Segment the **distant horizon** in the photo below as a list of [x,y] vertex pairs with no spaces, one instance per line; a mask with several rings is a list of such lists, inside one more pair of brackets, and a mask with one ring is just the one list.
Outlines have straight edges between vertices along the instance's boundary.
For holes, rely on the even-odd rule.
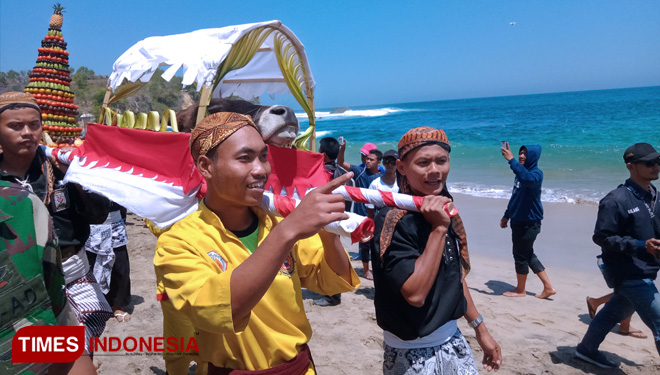
[[[349,105],[340,105],[328,107],[321,107],[315,108],[316,111],[323,110],[332,110],[346,107],[349,108],[368,107],[403,104],[422,103],[442,101],[464,100],[497,98],[523,96],[554,94],[588,92],[595,91],[618,90],[643,88],[660,87],[660,84],[654,84],[647,86],[615,87],[607,88],[598,88],[563,91],[556,91],[529,93],[519,93],[485,96],[459,97],[412,101],[388,103],[363,104]],[[295,102],[294,98],[290,93],[279,94],[275,99],[268,98],[268,94],[264,93],[260,98],[261,103],[267,105],[283,104],[278,102],[277,98],[287,97]],[[98,73],[89,67],[83,66],[76,67],[72,67],[75,73],[79,68],[84,67],[93,71],[96,76],[109,77],[109,74]],[[296,101],[295,106],[296,113],[301,110]],[[22,71],[29,71],[33,68],[28,69],[22,69]],[[180,71],[175,75],[180,77]],[[15,71],[15,69],[8,69]],[[8,71],[4,71],[6,74]]]
[[323,110],[331,110],[346,107],[350,109],[362,107],[387,106],[392,105],[403,104],[426,103],[430,102],[447,101],[470,100],[478,100],[496,98],[500,98],[522,96],[544,95],[553,94],[576,93],[584,92],[618,90],[636,89],[660,87],[660,85],[652,85],[650,86],[621,87],[597,89],[593,89],[569,91],[545,92],[539,93],[519,94],[476,97],[441,99],[436,99],[420,101],[389,103],[368,104],[362,105],[356,105],[352,106],[348,105],[342,105],[335,107],[328,107],[316,108],[316,111]]

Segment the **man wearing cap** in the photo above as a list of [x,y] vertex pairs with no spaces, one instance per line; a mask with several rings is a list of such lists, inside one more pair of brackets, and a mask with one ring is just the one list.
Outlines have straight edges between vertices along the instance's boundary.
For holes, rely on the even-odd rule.
[[[368,154],[364,162],[364,168],[360,165],[353,165],[345,161],[345,154],[346,142],[340,144],[340,148],[337,160],[337,164],[343,168],[352,171],[355,176],[354,180],[357,187],[367,189],[374,180],[381,176],[380,168],[380,163],[382,159],[382,152],[376,149],[374,144],[368,143],[360,150],[363,155],[366,151]],[[370,257],[372,241],[364,243],[359,243],[359,258],[354,257],[353,260],[361,259],[366,266],[363,270],[363,277],[369,280],[373,280],[373,276],[368,267]],[[367,209],[364,203],[355,202],[353,205],[353,212],[359,215],[367,216]]]
[[660,266],[660,204],[657,204],[658,191],[651,181],[658,179],[660,168],[660,154],[649,143],[636,143],[626,149],[623,157],[631,177],[617,188],[606,195],[600,202],[593,240],[602,250],[603,273],[609,286],[614,288],[613,296],[596,315],[592,321],[583,339],[576,349],[576,356],[600,367],[609,368],[619,366],[598,350],[599,346],[613,327],[619,322],[636,311],[653,333],[657,349],[660,355],[660,295],[654,283]]
[[[398,152],[395,150],[387,150],[383,157],[383,164],[385,168],[385,173],[371,182],[368,189],[378,190],[387,192],[398,193],[399,189],[396,179],[396,162],[398,159]],[[376,207],[372,204],[365,204],[367,211],[367,216],[373,219],[378,212],[382,207]],[[368,258],[366,262],[363,257],[363,269],[365,275],[371,275]],[[373,237],[369,242],[370,252],[375,248]]]
[[312,332],[304,311],[301,287],[329,295],[356,289],[359,281],[337,236],[321,229],[331,222],[345,219],[343,196],[330,193],[353,176],[349,173],[309,192],[297,207],[284,219],[275,218],[259,208],[270,169],[267,157],[268,149],[250,117],[234,113],[219,112],[208,116],[195,127],[190,138],[191,153],[198,169],[207,182],[207,193],[198,210],[175,224],[170,230],[159,237],[154,260],[157,278],[173,308],[188,316],[194,327],[200,362],[208,362],[208,374],[227,374],[234,370],[257,371],[261,374],[316,374],[307,343]]
[[[380,163],[382,159],[382,154],[373,143],[366,143],[360,150],[362,158],[362,164],[358,165],[351,164],[345,160],[346,141],[340,144],[339,152],[337,156],[337,165],[338,165],[348,171],[352,171],[354,174],[354,179],[357,187],[362,188],[368,188],[371,182],[380,176],[382,172],[380,170]],[[354,203],[354,213],[365,216],[367,215],[366,206],[361,203]]]
[[88,273],[89,267],[84,246],[90,232],[89,224],[102,224],[106,219],[111,203],[102,196],[84,191],[80,185],[63,182],[64,171],[50,161],[39,146],[42,135],[41,113],[36,101],[30,94],[18,92],[7,92],[0,95],[0,142],[3,152],[0,156],[0,180],[17,183],[37,195],[47,207],[52,218],[55,232],[60,247],[68,298],[78,318],[85,326],[86,338],[85,343],[87,348],[91,337],[99,337],[105,329],[105,322],[113,315],[92,273]]
[[[392,149],[385,152],[383,156],[383,164],[385,168],[385,173],[371,182],[368,189],[378,190],[387,192],[398,193],[399,189],[396,179],[396,161],[399,159],[397,151]],[[372,204],[366,204],[367,212],[367,216],[370,218],[374,218],[378,211],[381,207],[376,207]]]
[[[378,149],[377,148],[377,147],[374,143],[368,142],[364,144],[360,150],[361,160],[361,164],[357,165],[361,168],[364,168],[366,165],[366,161],[370,151]],[[385,171],[385,170],[383,166],[379,165],[378,166],[379,172],[384,175]]]

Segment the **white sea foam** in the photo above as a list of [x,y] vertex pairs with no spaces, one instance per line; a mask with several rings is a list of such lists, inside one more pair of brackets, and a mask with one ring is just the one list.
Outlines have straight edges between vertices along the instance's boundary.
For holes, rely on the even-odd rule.
[[[316,111],[316,117],[317,121],[364,117],[377,117],[389,115],[395,113],[413,111],[408,109],[402,109],[391,107],[387,107],[383,108],[373,109],[355,110],[349,109],[341,113],[332,113],[329,111]],[[300,120],[307,120],[308,118],[307,113],[296,113],[296,117]]]
[[333,133],[332,132],[331,130],[327,130],[323,131],[316,131],[316,138],[319,139],[323,138],[324,137],[328,136]]
[[[543,202],[556,202],[576,204],[597,204],[599,200],[604,195],[600,192],[591,192],[587,191],[581,192],[576,192],[568,190],[552,189],[543,188],[541,198]],[[473,183],[457,182],[449,183],[449,192],[463,194],[479,197],[505,199],[509,199],[511,195],[511,188],[487,186]]]

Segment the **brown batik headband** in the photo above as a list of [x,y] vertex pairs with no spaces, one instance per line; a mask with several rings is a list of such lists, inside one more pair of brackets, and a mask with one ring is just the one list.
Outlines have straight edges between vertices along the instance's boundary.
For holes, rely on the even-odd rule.
[[210,150],[217,146],[238,130],[246,126],[251,126],[259,131],[249,115],[244,115],[231,112],[218,112],[204,118],[192,131],[190,139],[190,148],[192,156],[195,161],[202,155],[206,155]]
[[427,126],[413,128],[404,134],[398,144],[399,159],[404,159],[407,154],[414,149],[423,145],[433,144],[437,144],[444,148],[449,152],[452,151],[447,137],[445,133],[442,129],[437,129]]
[[[425,126],[412,129],[405,133],[398,144],[400,160],[403,160],[407,154],[415,148],[427,145],[435,144],[439,145],[449,152],[452,150],[444,130]],[[408,211],[395,208],[388,211],[386,215],[380,237],[380,255],[381,259],[390,245],[397,223]],[[455,215],[451,221],[451,226],[456,235],[460,253],[463,277],[467,275],[471,269],[465,229],[460,215]],[[405,176],[400,176],[399,185],[400,192],[406,194],[411,194],[410,184]],[[446,187],[440,194],[452,198]]]
[[[403,160],[407,155],[412,150],[422,146],[435,144],[439,145],[449,152],[452,150],[445,132],[441,129],[436,129],[428,126],[424,126],[411,129],[404,134],[398,143],[399,160]],[[400,192],[406,194],[411,194],[410,187],[407,178],[404,176],[400,176],[399,185]]]

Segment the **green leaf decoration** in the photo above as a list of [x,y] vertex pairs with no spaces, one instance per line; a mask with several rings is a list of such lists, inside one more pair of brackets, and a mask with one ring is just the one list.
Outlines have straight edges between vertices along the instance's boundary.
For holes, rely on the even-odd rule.
[[279,66],[288,87],[292,94],[307,114],[309,119],[309,126],[304,133],[298,136],[294,142],[294,146],[298,149],[309,150],[308,143],[314,146],[315,141],[314,137],[315,133],[315,114],[313,94],[313,88],[310,83],[307,71],[300,58],[300,54],[299,47],[293,44],[287,36],[280,32],[274,39],[275,52]]
[[222,80],[226,74],[233,70],[242,68],[249,63],[268,36],[275,30],[268,27],[261,27],[253,30],[246,34],[234,44],[227,56],[219,66],[213,81],[211,92],[215,91],[216,87]]

